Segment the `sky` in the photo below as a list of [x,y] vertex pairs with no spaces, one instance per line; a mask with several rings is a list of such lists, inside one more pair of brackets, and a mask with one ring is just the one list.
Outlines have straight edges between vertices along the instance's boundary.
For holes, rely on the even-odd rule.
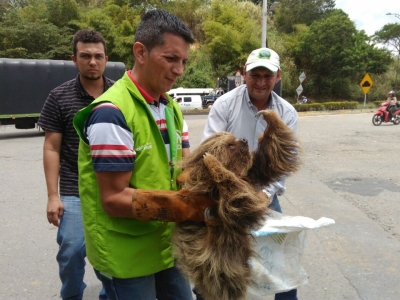
[[392,15],[386,15],[387,12],[400,14],[400,0],[335,0],[336,7],[341,9],[348,14],[350,19],[354,22],[357,29],[360,30],[365,30],[366,34],[370,36],[383,27],[386,23],[400,23],[400,19]]

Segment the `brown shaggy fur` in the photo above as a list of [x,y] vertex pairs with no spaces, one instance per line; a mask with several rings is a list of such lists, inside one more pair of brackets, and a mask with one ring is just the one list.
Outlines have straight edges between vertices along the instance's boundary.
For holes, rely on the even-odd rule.
[[300,148],[293,131],[288,128],[274,111],[261,111],[268,125],[263,135],[259,139],[259,148],[253,153],[249,152],[247,140],[243,139],[238,139],[230,133],[224,132],[217,133],[207,139],[186,158],[182,163],[183,172],[178,179],[181,183],[183,188],[189,189],[192,193],[206,194],[214,200],[216,204],[211,210],[213,216],[204,223],[188,222],[178,223],[175,228],[173,239],[174,249],[181,269],[189,278],[203,298],[207,300],[237,300],[244,299],[250,278],[249,258],[254,255],[251,245],[250,231],[258,228],[265,219],[269,203],[266,197],[262,197],[255,186],[265,186],[297,170],[299,166],[299,156]]

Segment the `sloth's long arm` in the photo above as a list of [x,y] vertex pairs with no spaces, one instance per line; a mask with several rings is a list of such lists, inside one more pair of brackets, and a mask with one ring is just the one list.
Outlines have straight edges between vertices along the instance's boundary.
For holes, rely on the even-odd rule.
[[293,130],[288,127],[274,111],[270,110],[265,110],[258,113],[263,115],[267,123],[267,127],[263,134],[259,137],[258,149],[253,154],[253,163],[248,173],[248,177],[251,183],[259,185],[266,186],[298,170],[300,163],[300,156],[301,148],[298,140]]
[[225,182],[227,181],[236,182],[239,180],[236,175],[232,172],[226,169],[218,159],[211,154],[205,152],[204,157],[204,162],[206,166],[210,172],[211,177],[212,177],[214,182],[219,183]]

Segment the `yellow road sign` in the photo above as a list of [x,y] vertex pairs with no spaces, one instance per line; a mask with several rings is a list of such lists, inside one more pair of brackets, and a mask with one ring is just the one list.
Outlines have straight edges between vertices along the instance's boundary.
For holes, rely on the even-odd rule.
[[360,83],[360,87],[361,87],[365,95],[366,94],[367,94],[370,88],[372,87],[373,83],[373,82],[369,74],[367,72],[366,74]]

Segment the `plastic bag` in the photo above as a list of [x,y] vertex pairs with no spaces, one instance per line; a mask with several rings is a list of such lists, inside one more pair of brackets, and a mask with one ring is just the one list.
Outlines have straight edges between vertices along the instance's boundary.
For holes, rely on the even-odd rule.
[[331,225],[335,223],[334,219],[322,218],[315,220],[307,217],[299,216],[287,216],[274,211],[267,219],[263,227],[251,234],[254,236],[253,248],[257,255],[250,260],[251,270],[251,280],[247,292],[248,299],[258,299],[263,296],[291,290],[308,283],[307,273],[300,264],[301,257],[304,249],[306,238],[307,230]]

